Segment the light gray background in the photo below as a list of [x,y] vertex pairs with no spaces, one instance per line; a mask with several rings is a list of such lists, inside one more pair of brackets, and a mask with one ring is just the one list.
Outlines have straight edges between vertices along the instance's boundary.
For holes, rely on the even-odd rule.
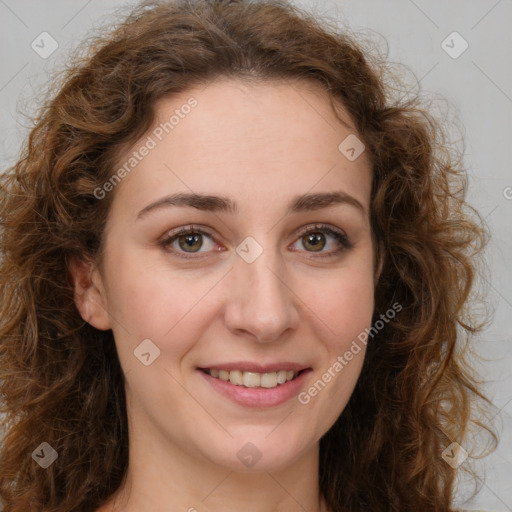
[[[389,45],[389,58],[408,67],[408,80],[415,76],[423,93],[447,98],[454,121],[464,132],[466,163],[470,176],[469,200],[482,214],[492,231],[493,238],[487,253],[491,273],[480,278],[489,289],[489,304],[495,312],[493,324],[479,337],[478,352],[489,360],[480,369],[487,382],[487,391],[499,410],[496,417],[501,439],[498,450],[479,466],[485,471],[481,491],[475,499],[465,502],[466,485],[460,484],[458,504],[473,509],[483,508],[490,511],[512,511],[512,333],[509,320],[512,315],[512,249],[510,221],[512,217],[512,138],[512,69],[510,56],[512,48],[512,0],[460,0],[447,2],[443,0],[330,0],[318,1],[294,0],[296,4],[337,19],[339,26],[363,31],[381,46]],[[66,56],[94,27],[114,22],[114,9],[136,3],[117,0],[0,0],[0,169],[4,169],[15,161],[21,142],[26,134],[26,123],[17,110],[33,113],[49,74],[66,62]],[[450,57],[440,45],[452,31],[457,31],[469,44],[468,49],[457,58]],[[43,31],[48,32],[60,46],[44,60],[30,47]]]

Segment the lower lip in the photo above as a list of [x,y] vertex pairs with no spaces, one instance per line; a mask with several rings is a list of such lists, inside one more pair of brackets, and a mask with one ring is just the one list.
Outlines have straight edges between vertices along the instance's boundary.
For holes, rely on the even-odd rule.
[[300,375],[293,380],[289,381],[274,388],[264,388],[260,387],[252,388],[234,385],[230,381],[226,381],[213,377],[201,370],[197,370],[216,391],[230,399],[239,405],[249,407],[260,408],[276,406],[282,404],[298,394],[307,376],[312,370],[308,369],[303,371]]

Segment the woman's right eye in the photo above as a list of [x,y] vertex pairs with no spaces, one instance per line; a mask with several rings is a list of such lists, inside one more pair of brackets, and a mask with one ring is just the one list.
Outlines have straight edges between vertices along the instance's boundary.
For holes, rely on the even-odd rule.
[[184,254],[196,254],[202,252],[207,252],[212,249],[212,247],[208,248],[204,251],[198,250],[204,247],[203,239],[206,237],[210,239],[213,243],[215,245],[211,234],[191,226],[179,230],[178,232],[170,234],[158,243],[158,244],[166,250],[169,250],[181,257],[189,259],[195,256],[187,256]]

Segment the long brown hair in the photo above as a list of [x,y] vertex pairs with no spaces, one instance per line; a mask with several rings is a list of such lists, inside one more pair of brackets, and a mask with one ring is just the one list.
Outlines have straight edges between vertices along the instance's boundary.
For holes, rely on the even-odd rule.
[[[484,326],[470,306],[479,253],[489,239],[481,217],[465,201],[467,182],[461,158],[447,145],[441,124],[413,97],[394,94],[384,65],[350,36],[283,1],[199,1],[147,2],[136,7],[116,29],[93,40],[61,76],[56,93],[43,106],[18,159],[1,177],[0,399],[3,434],[0,471],[0,494],[6,512],[37,510],[57,512],[93,511],[121,486],[128,464],[128,435],[123,376],[111,331],[99,331],[81,319],[75,304],[69,265],[74,258],[91,258],[101,261],[104,226],[115,191],[100,200],[95,193],[112,175],[119,150],[138,140],[152,125],[156,100],[221,77],[257,80],[307,80],[322,85],[349,113],[372,161],[371,226],[384,266],[375,290],[375,321],[396,302],[403,307],[369,342],[363,369],[349,404],[320,442],[320,488],[332,511],[450,511],[456,472],[440,455],[452,441],[463,445],[472,424],[488,432],[495,442],[495,433],[472,403],[488,404],[467,357],[470,337]],[[58,460],[43,471],[30,455],[45,441],[58,452]]]

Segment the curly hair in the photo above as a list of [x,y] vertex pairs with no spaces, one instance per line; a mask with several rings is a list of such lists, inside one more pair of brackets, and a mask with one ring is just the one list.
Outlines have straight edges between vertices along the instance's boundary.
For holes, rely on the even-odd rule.
[[[357,38],[282,0],[174,1],[140,3],[114,29],[87,41],[61,75],[38,114],[17,162],[0,177],[0,252],[0,407],[3,436],[0,457],[0,496],[6,512],[46,511],[60,512],[95,511],[120,487],[128,465],[128,430],[123,375],[111,330],[101,332],[82,320],[75,303],[70,264],[74,259],[92,258],[101,264],[105,225],[114,192],[99,200],[95,191],[109,179],[120,151],[143,136],[153,123],[157,100],[224,76],[243,80],[305,80],[319,84],[349,112],[370,158],[373,172],[370,221],[383,269],[376,284],[374,320],[397,301],[403,308],[368,344],[362,371],[350,401],[333,426],[320,440],[319,489],[333,511],[451,511],[457,472],[440,455],[451,442],[463,443],[474,425],[497,440],[494,430],[484,420],[489,401],[481,391],[479,378],[469,360],[470,338],[485,325],[470,307],[480,253],[490,238],[480,215],[466,202],[467,180],[461,156],[451,148],[441,124],[421,103],[419,95],[398,96],[387,73],[386,61],[364,50]],[[58,451],[58,461],[43,472],[30,455],[44,441]]]

